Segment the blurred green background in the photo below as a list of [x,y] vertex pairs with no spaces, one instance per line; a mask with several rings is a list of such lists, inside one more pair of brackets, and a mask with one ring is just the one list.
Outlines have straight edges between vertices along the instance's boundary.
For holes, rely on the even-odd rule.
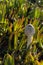
[[[2,64],[7,65],[43,65],[43,0],[0,0],[0,65],[4,65]],[[29,47],[28,49],[27,46],[27,38],[24,31],[25,30],[25,26],[29,25],[27,24],[32,24],[33,25],[35,29],[35,33],[33,37],[32,42]]]

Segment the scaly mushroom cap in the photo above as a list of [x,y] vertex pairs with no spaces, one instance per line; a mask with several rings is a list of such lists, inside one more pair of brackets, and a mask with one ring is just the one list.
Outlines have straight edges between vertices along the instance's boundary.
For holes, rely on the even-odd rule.
[[35,32],[35,29],[33,25],[32,24],[28,24],[25,28],[25,35],[28,36],[33,36]]

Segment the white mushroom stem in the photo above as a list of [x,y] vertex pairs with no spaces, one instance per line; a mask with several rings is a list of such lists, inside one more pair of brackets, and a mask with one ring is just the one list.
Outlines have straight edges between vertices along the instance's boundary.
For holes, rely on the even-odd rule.
[[27,41],[27,48],[28,48],[32,41],[32,37],[34,36],[28,36]]

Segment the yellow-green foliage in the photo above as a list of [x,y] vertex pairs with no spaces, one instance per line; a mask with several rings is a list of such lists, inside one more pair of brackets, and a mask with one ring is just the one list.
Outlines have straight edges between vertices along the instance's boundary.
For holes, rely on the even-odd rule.
[[4,57],[4,65],[15,65],[14,62],[13,56],[12,56],[8,54],[7,53]]
[[[1,49],[4,48],[4,45],[5,44],[7,44],[5,43],[8,41],[7,45],[8,44],[7,50],[5,52],[6,46],[5,49],[2,50],[0,53],[1,55],[1,52],[4,54],[4,59],[3,57],[4,62],[3,60],[4,64],[5,65],[17,65],[15,64],[19,61],[21,62],[19,64],[23,62],[23,64],[21,65],[43,65],[43,61],[42,59],[39,63],[38,58],[41,54],[42,51],[43,53],[43,10],[42,6],[41,8],[37,5],[27,1],[28,0],[16,0],[18,1],[14,0],[4,0],[6,1],[2,0],[0,3],[0,47]],[[27,43],[27,36],[25,34],[24,29],[25,31],[25,26],[29,24],[29,23],[33,25],[35,29],[35,33],[33,37],[32,42],[30,45],[30,48],[27,49],[27,45],[26,47]],[[38,47],[42,49],[41,51],[37,53],[38,49],[36,46],[38,43]],[[6,34],[7,30],[9,34],[10,33],[8,37],[8,39]],[[5,42],[4,44],[3,45],[3,39],[6,38],[7,40],[6,42],[6,40],[4,40]],[[13,25],[12,23],[11,19],[15,20],[13,21]],[[11,17],[9,21],[9,19],[10,15]],[[19,59],[19,55],[20,57],[22,59]],[[13,30],[12,31],[12,26],[13,26]],[[10,42],[14,41],[13,42],[13,43]],[[15,52],[19,51],[18,52],[18,53]],[[4,38],[2,37],[5,36]],[[13,10],[14,8],[14,12]],[[7,16],[8,14],[8,18]],[[10,23],[10,27],[9,25]],[[13,36],[13,40],[12,38]],[[12,47],[13,45],[13,49]],[[20,50],[20,54],[19,52]],[[17,58],[16,56],[17,54]],[[23,58],[24,56],[24,60]]]

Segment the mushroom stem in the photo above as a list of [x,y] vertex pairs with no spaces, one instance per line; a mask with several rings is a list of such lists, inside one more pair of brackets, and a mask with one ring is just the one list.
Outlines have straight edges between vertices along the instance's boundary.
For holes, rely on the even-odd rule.
[[27,49],[32,41],[32,36],[28,36],[27,41]]

